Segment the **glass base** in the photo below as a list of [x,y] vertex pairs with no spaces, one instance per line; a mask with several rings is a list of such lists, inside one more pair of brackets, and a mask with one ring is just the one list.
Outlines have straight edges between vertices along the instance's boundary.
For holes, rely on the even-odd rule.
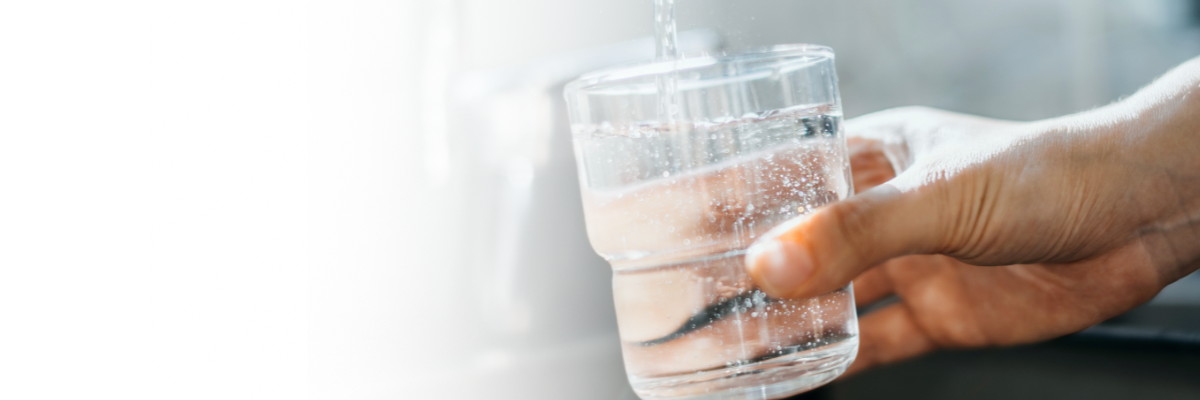
[[855,358],[858,345],[857,336],[842,341],[818,348],[791,354],[747,365],[676,376],[652,378],[629,377],[631,384],[638,396],[646,400],[661,399],[714,400],[762,400],[782,398],[813,389],[831,381],[843,373]]

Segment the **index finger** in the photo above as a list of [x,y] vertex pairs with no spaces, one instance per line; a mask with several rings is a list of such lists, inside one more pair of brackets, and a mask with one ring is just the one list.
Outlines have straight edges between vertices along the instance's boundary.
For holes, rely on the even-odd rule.
[[936,345],[920,327],[907,307],[902,302],[887,306],[860,319],[859,348],[855,361],[847,370],[843,376],[856,373],[871,367],[907,359],[934,350]]
[[896,174],[891,163],[884,152],[884,146],[882,142],[873,139],[859,138],[847,138],[847,145],[853,180],[853,186],[856,192],[864,191],[884,183],[893,178]]

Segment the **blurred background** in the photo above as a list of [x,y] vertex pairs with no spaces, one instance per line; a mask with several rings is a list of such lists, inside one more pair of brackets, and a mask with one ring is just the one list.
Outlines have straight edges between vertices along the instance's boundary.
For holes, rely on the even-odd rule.
[[[561,91],[566,82],[587,71],[651,58],[651,0],[180,0],[54,1],[0,3],[0,397],[28,399],[92,398],[257,399],[537,399],[632,400],[618,348],[608,265],[588,247]],[[1179,63],[1200,54],[1200,2],[1184,0],[676,0],[683,49],[694,53],[807,41],[835,49],[846,117],[904,105],[923,105],[999,118],[1033,120],[1094,108],[1130,94]],[[1199,398],[1200,280],[1194,275],[1170,287],[1147,306],[1068,338],[1022,348],[943,353],[866,373],[808,394],[806,398],[1133,398]]]

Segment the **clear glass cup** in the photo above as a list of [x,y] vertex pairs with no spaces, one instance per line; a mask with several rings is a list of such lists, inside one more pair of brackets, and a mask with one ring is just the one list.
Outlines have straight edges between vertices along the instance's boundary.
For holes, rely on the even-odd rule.
[[610,69],[585,75],[565,88],[589,236],[593,249],[612,264],[614,296],[625,365],[633,389],[644,399],[763,399],[784,397],[822,385],[839,376],[854,359],[858,344],[856,316],[851,286],[810,299],[776,299],[758,290],[743,269],[747,247],[775,226],[852,194],[833,51],[825,46],[787,45],[735,55],[703,56]]

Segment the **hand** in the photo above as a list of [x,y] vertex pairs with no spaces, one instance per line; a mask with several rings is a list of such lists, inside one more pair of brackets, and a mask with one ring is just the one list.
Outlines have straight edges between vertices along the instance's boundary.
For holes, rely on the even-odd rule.
[[1200,267],[1200,115],[1200,62],[1191,61],[1125,101],[1082,114],[1030,123],[1000,121],[922,108],[894,109],[847,122],[852,169],[859,194],[779,227],[751,249],[746,269],[760,287],[775,297],[810,297],[842,286],[854,279],[857,303],[864,306],[894,293],[900,300],[860,319],[860,351],[852,371],[921,354],[935,349],[1007,345],[1035,342],[1081,330],[1149,300],[1163,287]]

